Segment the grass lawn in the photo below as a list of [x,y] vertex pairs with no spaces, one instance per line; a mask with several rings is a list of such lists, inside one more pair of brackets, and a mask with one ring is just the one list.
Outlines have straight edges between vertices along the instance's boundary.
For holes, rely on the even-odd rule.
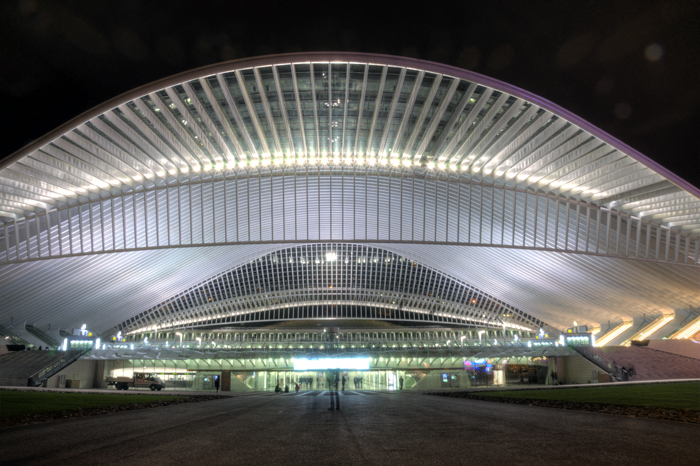
[[187,398],[182,396],[131,395],[70,393],[55,393],[24,391],[0,391],[0,418],[8,418],[23,415],[45,414],[71,410],[99,408],[129,404],[164,401],[169,401]]
[[644,407],[700,410],[700,382],[680,382],[676,383],[669,383],[634,385],[617,384],[605,387],[534,390],[520,390],[489,392],[477,392],[481,396],[486,396],[529,399],[538,400],[554,400],[558,401]]

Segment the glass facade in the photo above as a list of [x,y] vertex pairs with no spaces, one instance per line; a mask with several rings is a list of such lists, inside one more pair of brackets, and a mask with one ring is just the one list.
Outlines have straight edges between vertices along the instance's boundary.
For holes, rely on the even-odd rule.
[[[540,359],[534,361],[529,358],[512,358],[508,360],[495,359],[460,362],[462,367],[455,365],[445,368],[391,368],[362,371],[339,371],[340,376],[345,378],[345,390],[393,391],[398,390],[433,390],[496,386],[543,385],[552,383],[549,373],[554,360]],[[300,384],[300,391],[321,391],[329,389],[328,380],[330,371],[254,370],[230,370],[188,369],[201,362],[194,361],[161,361],[144,364],[139,361],[107,361],[105,367],[105,377],[129,377],[134,373],[149,373],[157,376],[164,381],[167,390],[215,391],[214,378],[219,377],[221,381],[220,391],[233,392],[274,392],[278,383],[281,391],[288,387],[290,392],[295,391],[294,384]]]

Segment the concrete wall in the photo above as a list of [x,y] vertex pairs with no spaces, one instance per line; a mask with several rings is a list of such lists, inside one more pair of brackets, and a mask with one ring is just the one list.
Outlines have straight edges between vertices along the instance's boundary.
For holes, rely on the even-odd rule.
[[79,359],[63,370],[51,377],[47,381],[47,388],[59,388],[59,380],[61,375],[65,375],[67,379],[76,380],[80,380],[79,388],[95,388],[95,381],[97,370],[98,361]]
[[669,339],[667,340],[650,340],[648,346],[649,348],[657,350],[675,354],[693,358],[696,359],[700,359],[700,344],[694,342],[690,340],[683,340]]
[[[427,390],[438,390],[442,389],[442,373],[445,372],[454,373],[458,374],[459,386],[453,388],[470,388],[470,383],[466,373],[466,371],[454,371],[456,370],[449,371],[429,371],[425,377],[421,378],[419,382],[414,385],[409,386],[405,384],[404,389]],[[405,380],[410,377],[404,376]]]
[[579,355],[573,355],[575,356],[557,357],[558,381],[567,384],[598,383],[598,373],[604,373],[604,371],[586,359]]

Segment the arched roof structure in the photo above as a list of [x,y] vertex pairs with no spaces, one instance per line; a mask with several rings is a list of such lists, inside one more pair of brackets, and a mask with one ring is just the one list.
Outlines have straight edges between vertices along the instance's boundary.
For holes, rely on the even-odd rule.
[[273,320],[334,318],[395,320],[428,323],[452,323],[499,327],[534,332],[544,323],[479,290],[448,275],[383,249],[358,245],[325,243],[300,246],[278,250],[225,272],[197,285],[121,324],[120,330],[130,333],[155,328],[164,329],[188,326],[206,326],[236,323],[265,322]]
[[698,302],[700,238],[700,191],[624,144],[567,111],[539,97],[481,75],[443,65],[399,57],[346,53],[304,53],[240,60],[197,69],[138,88],[85,113],[0,162],[0,266],[2,317],[68,326],[90,319],[99,330],[118,325],[210,278],[275,251],[316,243],[361,244],[397,254],[455,278],[536,319],[563,329],[575,319],[593,323],[667,313]]

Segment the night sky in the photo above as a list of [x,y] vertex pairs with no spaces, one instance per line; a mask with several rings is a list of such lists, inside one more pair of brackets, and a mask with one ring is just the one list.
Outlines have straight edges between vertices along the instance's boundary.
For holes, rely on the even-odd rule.
[[700,128],[700,2],[693,0],[666,1],[488,2],[333,2],[147,1],[6,0],[0,3],[0,74],[2,144],[0,159],[82,112],[132,88],[188,69],[232,59],[299,51],[354,51],[400,55],[450,64],[502,80],[543,97],[575,113],[700,187],[700,159],[697,140]]

